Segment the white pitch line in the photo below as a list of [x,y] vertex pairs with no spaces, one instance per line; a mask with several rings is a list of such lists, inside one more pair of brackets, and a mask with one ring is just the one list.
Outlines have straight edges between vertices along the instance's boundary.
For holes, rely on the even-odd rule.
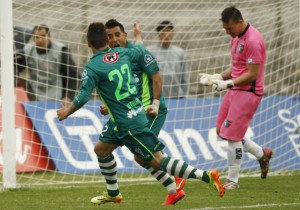
[[207,207],[196,209],[195,208],[191,209],[182,209],[185,210],[210,210],[227,209],[240,209],[255,208],[266,207],[270,207],[275,206],[273,207],[279,206],[277,207],[284,206],[289,206],[296,205],[300,205],[300,203],[283,203],[279,204],[259,204],[255,205],[239,206],[222,207]]

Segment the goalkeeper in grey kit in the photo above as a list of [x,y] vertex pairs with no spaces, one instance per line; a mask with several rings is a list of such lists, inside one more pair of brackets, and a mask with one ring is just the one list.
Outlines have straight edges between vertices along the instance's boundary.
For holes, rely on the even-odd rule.
[[225,192],[219,178],[219,174],[218,170],[204,171],[196,168],[189,165],[184,161],[164,156],[162,152],[164,145],[159,141],[157,137],[147,126],[148,121],[141,102],[138,98],[134,78],[131,72],[131,63],[135,62],[142,56],[145,51],[142,42],[139,26],[135,23],[134,32],[137,44],[132,48],[116,48],[112,49],[107,46],[108,39],[105,27],[102,23],[96,22],[89,25],[87,35],[88,45],[94,54],[90,61],[85,65],[82,77],[82,83],[78,94],[70,105],[62,104],[62,108],[57,111],[57,116],[60,121],[65,119],[80,108],[89,101],[93,89],[96,88],[99,96],[108,109],[109,114],[115,126],[115,130],[111,130],[104,140],[103,137],[104,129],[99,136],[99,140],[95,146],[94,150],[97,156],[101,172],[105,179],[107,184],[107,190],[101,195],[93,198],[91,202],[95,204],[104,204],[108,202],[119,203],[124,199],[119,190],[117,179],[117,168],[116,161],[113,154],[107,154],[112,144],[123,144],[135,155],[150,165],[153,169],[167,172],[168,174],[177,176],[187,179],[192,178],[201,180],[209,184],[215,189],[220,197],[223,197]]

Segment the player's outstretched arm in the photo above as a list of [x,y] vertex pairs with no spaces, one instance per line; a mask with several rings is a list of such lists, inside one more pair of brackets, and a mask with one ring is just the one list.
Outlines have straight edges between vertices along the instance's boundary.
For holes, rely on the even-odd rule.
[[61,109],[57,110],[57,116],[60,122],[61,121],[65,119],[70,115],[79,109],[73,105],[75,104],[69,104],[67,105],[63,103],[61,103]]

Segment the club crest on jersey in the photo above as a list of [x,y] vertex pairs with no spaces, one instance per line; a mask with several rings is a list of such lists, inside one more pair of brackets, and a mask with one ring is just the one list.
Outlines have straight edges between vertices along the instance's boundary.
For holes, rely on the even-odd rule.
[[244,45],[240,44],[239,47],[239,53],[242,53],[244,49]]
[[115,63],[118,59],[119,57],[117,52],[113,52],[115,53],[110,53],[106,54],[103,58],[104,62],[109,63]]

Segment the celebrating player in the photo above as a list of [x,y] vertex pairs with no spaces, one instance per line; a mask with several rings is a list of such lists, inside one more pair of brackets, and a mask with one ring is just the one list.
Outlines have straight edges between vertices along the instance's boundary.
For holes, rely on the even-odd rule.
[[252,154],[258,159],[261,169],[261,178],[266,178],[269,170],[269,162],[273,154],[272,148],[262,148],[254,142],[249,139],[244,138],[245,134],[250,123],[262,98],[264,89],[264,67],[266,56],[266,50],[265,43],[259,31],[249,24],[244,21],[241,13],[236,7],[230,7],[223,10],[221,16],[221,20],[226,33],[232,37],[230,45],[231,49],[232,61],[231,67],[227,69],[222,73],[213,75],[201,74],[200,83],[204,85],[212,86],[213,90],[220,91],[228,89],[223,99],[216,122],[216,130],[219,137],[228,141],[228,149],[227,153],[228,163],[228,174],[226,183],[224,185],[225,189],[236,189],[240,187],[238,180],[239,176],[239,172],[243,154],[243,150]]
[[[143,106],[147,113],[148,123],[148,127],[158,136],[159,133],[165,121],[167,113],[167,109],[164,98],[161,94],[162,92],[162,80],[156,60],[150,52],[146,50],[145,54],[137,62],[132,64],[132,68],[131,70],[137,83],[137,90],[140,101],[143,103]],[[165,201],[162,205],[171,205],[176,203],[184,197],[185,195],[184,191],[182,190],[187,180],[175,176],[176,185],[168,174],[163,171],[151,168],[148,163],[143,161],[136,156],[134,156],[136,161],[144,168],[148,170],[168,191]],[[108,44],[112,48],[117,47],[132,48],[133,44],[127,41],[127,33],[126,33],[123,25],[115,19],[109,19],[105,25],[109,40]],[[99,111],[104,115],[108,114],[106,107],[102,105]],[[113,129],[112,120],[108,120],[108,128]]]
[[164,156],[162,152],[164,145],[159,141],[157,137],[147,126],[148,121],[143,106],[137,96],[136,84],[131,69],[131,63],[137,62],[145,53],[145,49],[142,44],[141,33],[138,25],[135,25],[134,32],[137,44],[132,48],[116,48],[112,49],[107,46],[108,38],[105,27],[102,23],[97,22],[89,25],[87,35],[88,45],[94,54],[90,61],[85,65],[82,76],[82,83],[79,92],[73,101],[68,107],[62,104],[62,108],[57,111],[58,120],[63,120],[76,111],[89,101],[93,89],[96,88],[100,98],[108,110],[111,119],[113,123],[114,129],[108,129],[107,123],[100,135],[99,140],[95,146],[94,150],[98,157],[99,166],[107,184],[107,191],[91,200],[95,204],[104,204],[108,202],[120,203],[123,198],[119,190],[117,180],[117,171],[115,158],[111,152],[117,143],[119,145],[124,144],[131,152],[142,160],[146,162],[155,170],[161,170],[171,175],[175,175],[185,179],[192,178],[201,180],[209,184],[217,190],[219,196],[223,197],[225,192],[224,188],[219,179],[219,174],[217,170],[206,171],[200,170],[189,165],[183,161]]

